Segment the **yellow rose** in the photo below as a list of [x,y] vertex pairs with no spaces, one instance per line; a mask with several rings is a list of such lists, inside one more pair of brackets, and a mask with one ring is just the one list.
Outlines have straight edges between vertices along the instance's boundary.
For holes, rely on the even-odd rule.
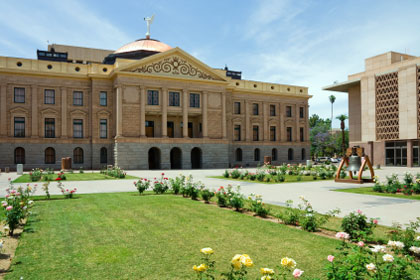
[[268,275],[265,275],[261,277],[261,280],[271,280],[272,278],[272,277]]
[[294,268],[296,267],[296,263],[293,259],[286,257],[281,259],[281,265],[284,267],[290,268]]
[[253,263],[251,259],[247,254],[243,254],[241,257],[241,263],[247,267],[252,267],[253,265]]
[[194,271],[199,272],[203,272],[207,270],[207,266],[205,264],[201,264],[198,266],[194,265],[193,268]]
[[262,275],[272,275],[274,274],[274,270],[269,268],[260,268],[260,271]]
[[209,248],[203,248],[199,251],[202,253],[206,255],[209,255],[214,253],[213,249]]
[[232,258],[231,262],[232,266],[237,270],[241,269],[242,265],[241,260],[242,255],[237,254]]

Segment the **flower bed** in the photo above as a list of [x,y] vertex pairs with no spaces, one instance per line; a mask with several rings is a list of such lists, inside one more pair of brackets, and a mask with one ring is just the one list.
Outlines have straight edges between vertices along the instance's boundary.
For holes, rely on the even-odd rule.
[[420,195],[420,172],[415,176],[408,172],[406,172],[402,182],[399,181],[397,173],[386,177],[386,182],[380,182],[377,176],[374,180],[375,182],[373,189],[374,192],[383,193],[388,193],[395,194],[400,193],[409,196],[414,195],[412,194]]

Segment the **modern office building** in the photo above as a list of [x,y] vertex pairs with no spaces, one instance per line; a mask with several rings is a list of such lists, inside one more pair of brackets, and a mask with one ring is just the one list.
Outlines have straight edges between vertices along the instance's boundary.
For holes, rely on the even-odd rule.
[[374,164],[394,166],[419,166],[420,112],[420,57],[394,52],[389,52],[365,59],[365,72],[349,75],[348,81],[331,85],[324,88],[326,90],[348,92],[350,146],[358,145],[365,148],[366,152]]
[[212,68],[180,49],[147,37],[127,44],[115,51],[51,44],[46,51],[37,51],[37,60],[0,56],[0,168],[15,168],[16,164],[23,163],[25,169],[40,168],[60,168],[61,157],[72,157],[73,168],[97,168],[113,163],[125,169],[156,169],[223,168],[231,166],[255,166],[264,162],[264,156],[271,156],[274,164],[302,162],[310,157],[310,148],[308,128],[308,91],[307,87],[242,80],[241,72]]

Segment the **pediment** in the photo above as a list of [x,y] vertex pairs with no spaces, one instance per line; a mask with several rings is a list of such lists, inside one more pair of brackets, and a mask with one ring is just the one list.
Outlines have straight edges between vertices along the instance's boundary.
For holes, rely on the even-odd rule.
[[98,115],[104,115],[109,116],[110,114],[110,112],[102,109],[103,110],[98,111],[97,114]]
[[39,111],[41,112],[41,114],[45,115],[49,114],[50,115],[58,115],[58,112],[56,110],[49,108]]
[[72,111],[69,113],[72,115],[87,115],[87,113],[81,110],[77,109]]
[[28,114],[29,112],[28,110],[22,107],[16,107],[10,110],[11,113],[15,113]]
[[213,81],[226,81],[226,78],[221,75],[205,64],[187,53],[178,48],[175,48],[171,50],[163,53],[153,55],[125,66],[121,69],[117,69],[121,72],[128,72],[159,76],[204,80]]

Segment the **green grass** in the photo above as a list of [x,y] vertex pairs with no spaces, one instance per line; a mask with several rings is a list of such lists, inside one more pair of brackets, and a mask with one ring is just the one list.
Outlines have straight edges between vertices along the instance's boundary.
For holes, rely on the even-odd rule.
[[223,176],[208,176],[208,178],[224,179],[225,180],[239,181],[255,183],[274,184],[288,183],[295,182],[299,182],[318,181],[333,180],[333,178],[331,179],[325,179],[323,180],[318,178],[317,180],[314,180],[312,176],[301,176],[302,181],[298,181],[296,175],[285,175],[285,181],[283,182],[271,182],[273,181],[268,182],[260,181],[256,179],[257,180],[252,180],[246,179],[242,180],[238,178],[239,179],[235,179],[231,177],[227,178]]
[[381,196],[397,198],[403,199],[420,200],[420,195],[409,195],[399,194],[385,193],[381,193],[373,191],[373,187],[359,187],[361,188],[357,188],[337,189],[333,191],[361,194],[370,195]]
[[191,268],[195,264],[200,264],[200,249],[204,247],[212,247],[215,251],[216,268],[220,271],[228,270],[231,258],[237,253],[248,253],[256,265],[250,271],[250,279],[259,279],[259,268],[277,266],[283,256],[293,257],[308,277],[323,277],[326,256],[335,252],[338,241],[313,234],[232,211],[173,195],[152,195],[140,196],[136,193],[102,194],[77,195],[77,199],[59,199],[48,201],[37,201],[21,238],[10,272],[6,275],[6,279],[91,279],[192,279],[196,277]]
[[[83,173],[65,173],[66,179],[65,181],[78,181],[99,180],[107,180],[109,179],[114,180],[118,180],[118,178],[112,177],[104,174],[98,173],[90,173],[87,172]],[[15,183],[31,183],[30,177],[29,174],[25,174],[12,181]],[[139,178],[134,176],[128,175],[126,175],[124,179],[137,179]],[[47,175],[51,176],[52,180],[54,180],[59,176],[57,174]]]

